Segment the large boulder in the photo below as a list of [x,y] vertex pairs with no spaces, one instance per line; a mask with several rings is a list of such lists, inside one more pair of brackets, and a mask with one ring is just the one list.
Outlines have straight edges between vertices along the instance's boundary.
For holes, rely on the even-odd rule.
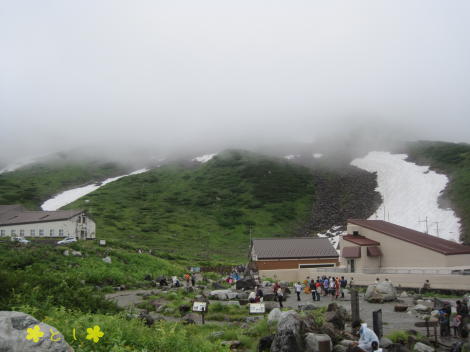
[[271,346],[271,352],[304,351],[304,340],[305,324],[295,311],[290,311],[286,312],[282,312],[278,323],[277,332]]
[[209,297],[210,299],[219,300],[232,300],[236,298],[237,298],[237,293],[227,289],[223,289],[225,290],[214,290],[209,293]]
[[339,306],[335,303],[330,303],[325,314],[325,320],[333,325],[336,329],[340,330],[344,330],[345,326],[345,322],[349,321],[350,320],[350,316],[348,312],[344,307],[340,306]]
[[[0,351],[17,352],[74,352],[73,348],[65,342],[64,336],[54,327],[44,323],[40,322],[30,315],[21,312],[11,311],[0,311]],[[33,339],[28,340],[27,337],[31,335],[30,330],[43,332],[43,334],[40,338],[39,335],[36,343]]]
[[265,312],[269,313],[270,312],[274,309],[279,307],[279,303],[273,301],[269,301],[267,302],[263,302],[265,306]]
[[423,343],[419,342],[418,342],[414,345],[413,350],[413,351],[420,352],[434,352],[434,348]]
[[369,285],[367,289],[364,297],[368,302],[375,303],[380,303],[385,302],[392,301],[396,300],[397,296],[395,287],[389,282],[384,281],[384,282],[377,284]]
[[281,310],[278,308],[273,308],[269,314],[268,315],[268,319],[267,317],[268,324],[273,324],[278,322],[281,316]]
[[274,339],[274,335],[271,335],[269,336],[262,337],[259,341],[258,346],[258,352],[269,352],[273,341]]
[[254,279],[250,277],[247,277],[236,281],[236,289],[239,290],[252,290],[255,288],[256,284],[256,283]]
[[331,351],[333,347],[332,342],[330,336],[323,334],[308,333],[305,338],[306,352],[320,352],[320,344],[324,343],[329,344],[330,348],[330,352]]

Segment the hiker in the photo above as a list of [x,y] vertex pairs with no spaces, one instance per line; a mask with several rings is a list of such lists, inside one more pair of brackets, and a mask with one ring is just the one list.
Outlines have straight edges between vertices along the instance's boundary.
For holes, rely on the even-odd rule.
[[349,289],[352,289],[353,287],[353,277],[351,277],[349,284]]
[[353,331],[358,331],[360,337],[358,342],[353,342],[352,346],[357,347],[362,350],[367,352],[371,352],[377,350],[379,346],[379,340],[377,336],[373,330],[369,329],[365,323],[361,324],[362,323],[356,319],[352,324]]
[[160,287],[167,286],[168,284],[168,283],[165,277],[161,277],[159,282],[160,286]]
[[324,296],[327,296],[329,291],[329,279],[325,277],[323,283],[324,292]]
[[339,297],[341,288],[340,287],[340,281],[338,277],[336,277],[335,282],[335,299],[339,299],[337,298]]
[[377,277],[374,283],[375,284],[379,284],[380,280],[378,277]]
[[172,286],[175,287],[180,287],[180,283],[177,277],[178,276],[172,276]]
[[317,300],[317,296],[318,294],[317,289],[316,282],[312,279],[309,284],[309,285],[311,292],[313,301],[315,301]]
[[430,284],[429,280],[425,280],[425,282],[419,293],[422,294],[420,293],[425,293],[429,291],[430,289]]
[[264,298],[264,293],[262,289],[260,288],[262,287],[257,286],[256,295],[256,296],[258,300],[258,302],[263,302]]
[[280,286],[278,282],[275,282],[274,286],[273,284],[274,301],[278,300],[277,299],[277,293],[278,289]]
[[297,301],[301,301],[300,294],[302,290],[302,284],[301,286],[300,282],[301,281],[297,282],[294,286],[297,297]]
[[461,315],[458,315],[458,314],[454,316],[449,326],[453,328],[454,336],[455,337],[460,337],[460,332],[462,324],[462,319]]
[[184,276],[186,283],[186,287],[189,287],[190,280],[190,276],[191,277],[189,273],[186,273]]
[[281,287],[279,286],[277,290],[277,296],[279,303],[280,308],[282,309],[283,307],[282,300],[283,302],[283,292]]
[[334,277],[332,277],[330,278],[329,287],[329,293],[331,294],[331,298],[333,299],[335,295],[336,289],[336,285]]
[[256,297],[256,293],[253,291],[251,291],[248,297],[249,302],[251,303],[255,303]]
[[456,301],[456,310],[457,314],[461,316],[462,320],[463,321],[468,315],[468,305],[467,307],[466,300],[467,300],[466,297],[463,301],[463,302],[459,300]]
[[346,290],[347,284],[347,280],[343,277],[345,276],[341,276],[340,284],[341,290],[341,298],[343,299],[345,298],[344,293],[345,288]]
[[195,274],[191,274],[190,277],[191,275],[191,283],[194,288],[196,281]]

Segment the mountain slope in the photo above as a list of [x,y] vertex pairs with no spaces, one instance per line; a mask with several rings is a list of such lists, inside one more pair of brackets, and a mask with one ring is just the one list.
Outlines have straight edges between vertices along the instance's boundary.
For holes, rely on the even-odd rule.
[[79,161],[54,160],[31,164],[13,171],[0,174],[0,204],[10,204],[19,203],[31,209],[39,209],[43,201],[62,191],[72,187],[102,180],[110,176],[122,175],[128,171],[128,168],[114,163],[98,161]]
[[445,174],[449,177],[450,181],[443,198],[441,200],[444,206],[449,207],[449,200],[457,214],[462,220],[462,239],[463,243],[470,244],[470,144],[462,144],[441,142],[420,141],[408,145],[406,151],[412,161],[421,164],[430,165],[432,169]]
[[176,255],[199,260],[212,259],[225,260],[246,258],[251,231],[253,237],[264,237],[276,234],[295,234],[309,219],[314,194],[313,179],[310,169],[240,151],[229,151],[196,168],[178,165],[169,165],[141,174],[121,179],[90,194],[85,198],[71,204],[66,208],[81,207],[86,208],[96,220],[100,236],[156,246],[158,251],[165,256]]

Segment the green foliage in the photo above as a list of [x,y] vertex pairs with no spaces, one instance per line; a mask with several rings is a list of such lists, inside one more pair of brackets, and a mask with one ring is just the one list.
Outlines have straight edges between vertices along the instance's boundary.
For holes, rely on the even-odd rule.
[[272,159],[245,152],[231,151],[222,154],[197,168],[190,169],[176,165],[168,165],[142,174],[124,178],[103,187],[87,196],[88,204],[82,199],[71,204],[66,208],[84,208],[92,211],[97,224],[98,236],[107,239],[117,239],[151,247],[161,256],[170,259],[183,259],[192,263],[210,260],[226,263],[232,263],[245,260],[248,251],[251,225],[253,237],[264,237],[279,233],[294,234],[296,229],[307,221],[310,215],[314,192],[312,173],[306,168],[293,165],[281,160]]
[[396,330],[398,331],[394,331],[385,337],[389,338],[393,343],[397,343],[406,344],[408,341],[408,339],[411,335],[417,341],[426,341],[426,340],[425,336],[419,333],[415,334],[412,334],[411,332],[400,330]]
[[[40,313],[44,315],[52,307],[61,306],[71,309],[77,309],[87,312],[116,312],[118,308],[114,304],[104,299],[104,293],[109,286],[124,284],[128,287],[140,287],[149,283],[143,280],[149,273],[154,276],[175,274],[179,275],[184,272],[184,268],[178,265],[147,254],[140,254],[117,247],[100,248],[95,242],[80,242],[73,244],[73,248],[78,250],[82,253],[82,257],[66,256],[62,254],[64,247],[54,247],[34,242],[28,247],[16,247],[10,242],[0,242],[0,301],[0,309],[8,310],[13,306],[27,304],[40,308]],[[110,265],[101,260],[106,255],[110,255],[113,261]]]
[[470,144],[463,144],[439,142],[418,142],[410,144],[407,149],[411,159],[419,163],[429,165],[439,172],[443,172],[449,176],[450,182],[446,190],[446,195],[455,207],[458,215],[462,220],[462,239],[466,244],[470,244]]
[[126,173],[128,169],[118,164],[110,163],[87,161],[89,162],[82,161],[54,160],[48,162],[32,164],[11,172],[0,174],[0,204],[20,204],[32,209],[38,209],[41,203],[56,194],[64,190],[77,186],[92,182],[96,182],[111,176],[120,175]]

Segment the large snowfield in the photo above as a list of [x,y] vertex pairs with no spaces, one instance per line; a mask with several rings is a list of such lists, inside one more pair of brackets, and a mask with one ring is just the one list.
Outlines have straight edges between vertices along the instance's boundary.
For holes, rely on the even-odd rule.
[[460,230],[459,219],[452,209],[441,209],[438,204],[438,199],[444,190],[448,182],[448,178],[444,175],[431,171],[428,166],[419,166],[411,162],[406,161],[407,155],[403,154],[392,154],[388,152],[380,152],[374,151],[364,157],[353,160],[350,164],[370,172],[377,172],[378,186],[376,190],[382,195],[383,203],[369,219],[374,220],[384,220],[422,232],[426,232],[426,219],[429,234],[438,237],[459,242]]
[[63,192],[48,200],[41,205],[41,208],[46,211],[52,211],[57,210],[66,205],[90,193],[107,184],[117,180],[126,176],[139,174],[148,171],[148,169],[139,169],[127,175],[123,175],[107,179],[99,184],[93,184],[89,185],[68,190]]

